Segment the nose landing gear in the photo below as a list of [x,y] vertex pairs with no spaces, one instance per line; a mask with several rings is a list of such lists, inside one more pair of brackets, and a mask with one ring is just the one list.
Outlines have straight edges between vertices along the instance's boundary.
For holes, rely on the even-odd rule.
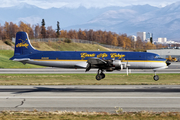
[[154,70],[155,75],[154,75],[153,79],[156,81],[160,80],[159,79],[159,77],[160,76],[156,75],[156,71]]
[[158,75],[154,75],[154,77],[153,77],[155,81],[158,81],[159,80],[159,76]]

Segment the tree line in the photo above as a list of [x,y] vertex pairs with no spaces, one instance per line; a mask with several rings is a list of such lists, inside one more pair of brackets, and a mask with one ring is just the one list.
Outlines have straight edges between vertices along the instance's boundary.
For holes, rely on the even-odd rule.
[[122,47],[123,49],[139,51],[144,51],[148,49],[155,49],[161,47],[165,47],[161,45],[156,45],[152,44],[149,42],[144,42],[138,37],[136,42],[129,36],[126,35],[128,34],[118,34],[114,32],[108,31],[104,31],[100,30],[94,31],[93,29],[85,30],[80,30],[82,29],[76,30],[68,30],[70,31],[64,30],[60,30],[59,22],[57,22],[57,28],[55,31],[52,27],[52,26],[45,27],[45,22],[43,18],[41,25],[38,24],[34,25],[28,24],[21,21],[20,20],[19,25],[16,24],[12,22],[5,22],[4,26],[1,26],[0,24],[0,38],[1,40],[5,40],[15,38],[16,33],[19,31],[23,31],[28,33],[30,39],[49,38],[59,38],[78,39],[87,40],[97,42],[102,44],[106,44],[111,45]]

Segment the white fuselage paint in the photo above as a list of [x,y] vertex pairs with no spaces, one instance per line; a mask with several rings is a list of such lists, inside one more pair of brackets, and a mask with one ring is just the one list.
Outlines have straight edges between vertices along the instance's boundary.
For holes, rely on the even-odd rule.
[[[86,64],[87,66],[87,61],[73,61],[72,59],[72,61],[54,60],[55,61],[48,60],[42,61],[44,60],[40,61],[42,60],[29,60],[31,61],[27,61],[26,63],[38,65],[45,66],[55,67],[64,68],[84,68],[85,70],[86,66],[82,67],[79,67],[75,65],[82,64]],[[149,61],[148,63],[148,61],[140,62],[135,62],[129,61],[131,62],[127,61],[129,62],[126,61],[126,62],[122,62],[122,64],[127,64],[127,63],[131,66],[127,67],[130,69],[154,69],[158,68],[167,67],[166,63],[161,61],[162,62],[156,61],[152,61],[154,62]]]

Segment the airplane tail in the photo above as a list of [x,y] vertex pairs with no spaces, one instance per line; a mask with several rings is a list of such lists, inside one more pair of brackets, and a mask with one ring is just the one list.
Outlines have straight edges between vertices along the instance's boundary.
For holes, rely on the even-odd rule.
[[38,50],[35,49],[31,44],[29,40],[28,34],[25,32],[17,32],[16,36],[15,47],[14,56],[24,55],[31,54],[38,51]]

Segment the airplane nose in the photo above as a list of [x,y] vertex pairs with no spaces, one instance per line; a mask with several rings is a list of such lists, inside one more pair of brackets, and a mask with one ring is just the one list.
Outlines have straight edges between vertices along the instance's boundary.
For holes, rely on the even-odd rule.
[[172,63],[170,61],[166,61],[167,66],[168,66]]

